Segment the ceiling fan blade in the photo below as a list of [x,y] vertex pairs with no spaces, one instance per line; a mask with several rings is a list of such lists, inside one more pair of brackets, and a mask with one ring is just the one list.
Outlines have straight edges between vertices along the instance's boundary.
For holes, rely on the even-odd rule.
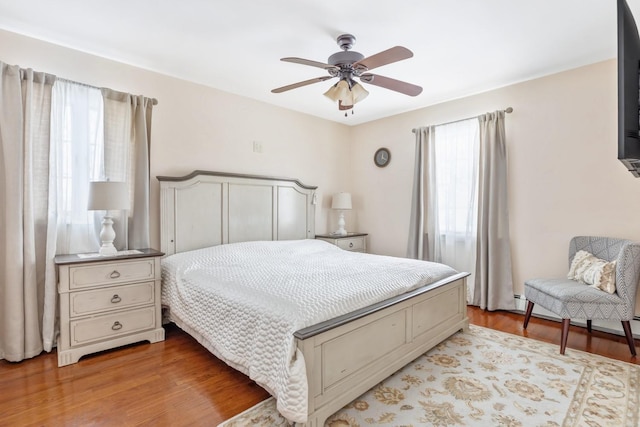
[[281,87],[271,90],[272,93],[281,93],[293,89],[320,82],[333,78],[332,76],[323,76],[299,82]]
[[360,78],[363,82],[381,87],[405,94],[411,96],[417,96],[423,91],[422,87],[405,82],[390,78],[378,75],[368,73],[362,75]]
[[413,53],[407,48],[400,46],[396,46],[368,57],[354,63],[353,68],[365,68],[369,70],[395,62],[413,57]]
[[328,70],[329,69],[337,69],[338,67],[328,64],[317,61],[309,60],[301,58],[293,57],[286,57],[281,59],[281,61],[289,62],[312,66]]

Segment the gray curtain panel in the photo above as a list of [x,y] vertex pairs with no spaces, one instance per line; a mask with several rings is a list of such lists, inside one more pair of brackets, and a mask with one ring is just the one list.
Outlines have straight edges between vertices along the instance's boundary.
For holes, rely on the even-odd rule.
[[46,291],[45,284],[47,233],[49,143],[51,92],[55,76],[13,66],[0,62],[0,357],[10,361],[18,361],[38,355],[43,349],[43,317],[53,318],[55,314],[55,287]]
[[495,111],[478,117],[480,128],[480,152],[479,185],[476,276],[472,304],[488,310],[510,310],[515,309],[513,290],[509,227],[507,188],[507,162],[504,111]]
[[409,234],[407,252],[407,257],[412,259],[427,260],[429,254],[426,246],[424,213],[425,211],[425,193],[426,189],[425,180],[425,164],[424,157],[431,131],[430,127],[422,127],[414,130],[415,136],[415,155],[414,174],[412,194],[412,202],[410,215]]
[[[102,89],[104,100],[105,124],[105,175],[114,180],[128,181],[131,198],[131,205],[125,227],[125,221],[117,221],[123,226],[121,230],[116,230],[116,235],[124,236],[115,245],[119,248],[138,249],[150,247],[149,226],[150,146],[152,111],[155,100],[148,98],[119,92],[109,89]],[[122,153],[116,148],[122,144],[130,154],[130,160],[126,165],[122,161]]]

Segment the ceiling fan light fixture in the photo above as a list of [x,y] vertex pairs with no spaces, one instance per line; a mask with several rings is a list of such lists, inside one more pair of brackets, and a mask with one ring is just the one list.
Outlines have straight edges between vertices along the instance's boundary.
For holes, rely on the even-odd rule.
[[331,87],[329,89],[324,95],[333,101],[338,102],[339,110],[345,110],[350,109],[358,102],[366,98],[369,93],[363,86],[352,80],[342,79],[340,81]]
[[353,104],[357,104],[356,103],[361,101],[366,98],[369,94],[369,93],[363,86],[356,82],[352,85],[351,91],[353,99]]
[[330,87],[328,91],[323,94],[330,99],[335,102],[345,99],[349,96],[350,90],[349,85],[347,81],[341,78],[341,80],[331,87]]

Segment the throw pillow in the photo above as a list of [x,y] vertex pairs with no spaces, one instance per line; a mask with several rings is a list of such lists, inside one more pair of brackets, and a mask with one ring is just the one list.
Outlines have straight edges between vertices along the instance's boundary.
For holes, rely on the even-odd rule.
[[580,278],[582,277],[584,269],[588,266],[589,262],[589,258],[593,257],[593,255],[586,251],[580,249],[575,255],[571,263],[569,271],[567,278],[571,280],[581,281]]
[[572,261],[568,275],[569,279],[588,284],[595,288],[602,290],[611,294],[616,290],[615,284],[616,260],[610,262],[600,259],[585,251],[578,251]]

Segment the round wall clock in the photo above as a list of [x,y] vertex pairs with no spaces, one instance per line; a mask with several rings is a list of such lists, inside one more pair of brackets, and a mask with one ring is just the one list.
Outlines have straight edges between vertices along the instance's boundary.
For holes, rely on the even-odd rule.
[[385,148],[380,148],[375,152],[374,157],[374,162],[376,166],[381,167],[385,167],[389,164],[391,157],[391,155],[389,149]]

